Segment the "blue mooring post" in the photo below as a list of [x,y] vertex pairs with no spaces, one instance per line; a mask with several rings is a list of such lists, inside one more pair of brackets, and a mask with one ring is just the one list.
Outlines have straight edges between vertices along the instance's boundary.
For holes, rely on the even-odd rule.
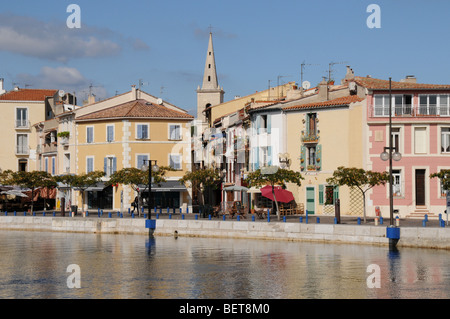
[[[209,220],[211,220],[211,214],[209,214],[208,217]],[[238,215],[238,217],[239,217],[239,216]]]
[[108,215],[109,218],[113,217],[112,216],[111,212],[109,212]]
[[24,216],[26,216],[26,210],[24,213]]
[[169,219],[172,219],[172,214],[169,213]]
[[222,217],[222,218],[225,222],[226,219],[226,217],[225,213]]
[[286,216],[283,216],[283,222],[286,222]]
[[195,215],[195,220],[198,220],[198,214]]
[[45,210],[43,213],[43,216],[47,215],[46,214]]
[[359,216],[357,219],[357,224],[360,225],[361,223],[361,219]]
[[183,221],[185,219],[185,215],[183,214],[181,214],[182,218]]
[[7,216],[7,211],[4,212],[5,216]]
[[334,224],[337,224],[337,218],[335,216],[334,220]]
[[380,216],[380,225],[384,224],[383,223],[383,218],[384,217]]
[[400,228],[391,225],[386,228],[386,238],[390,239],[389,240],[389,245],[390,249],[394,249],[400,238]]
[[167,212],[169,215],[169,210],[170,210],[168,206],[167,208]]
[[306,212],[305,217],[305,223],[308,224],[308,210],[304,211]]
[[440,225],[441,227],[445,227],[445,223],[443,219],[440,220]]
[[240,215],[237,216],[237,221],[240,221]]
[[128,214],[132,213],[131,212],[131,209],[129,207],[128,209]]
[[57,216],[56,215],[56,212],[53,212],[53,217]]
[[120,218],[123,218],[123,213],[121,213],[120,216]]
[[320,223],[320,218],[318,217],[316,217],[316,223]]
[[159,213],[156,214],[156,219],[159,219]]
[[[252,220],[254,223],[255,219],[255,216],[253,214],[252,216]],[[225,215],[224,214],[224,216],[225,216]]]
[[303,222],[303,218],[301,215],[299,218],[299,222],[302,223]]
[[180,206],[179,211],[181,215],[182,213],[182,208]]
[[14,211],[14,216],[16,216],[16,211]]

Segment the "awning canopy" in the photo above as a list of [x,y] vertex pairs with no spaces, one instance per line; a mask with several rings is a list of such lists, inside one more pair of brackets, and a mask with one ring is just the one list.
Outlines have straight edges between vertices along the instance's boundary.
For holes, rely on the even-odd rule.
[[[165,181],[167,182],[156,183],[152,183],[151,187],[151,191],[154,192],[178,192],[187,191],[187,189],[183,184],[178,181]],[[139,185],[139,190],[140,192],[144,191],[148,191],[148,185]]]

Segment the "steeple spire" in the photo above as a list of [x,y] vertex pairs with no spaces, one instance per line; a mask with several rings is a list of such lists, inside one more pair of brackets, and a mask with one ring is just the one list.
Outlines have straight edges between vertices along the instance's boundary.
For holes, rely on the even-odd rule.
[[212,32],[210,32],[209,35],[209,40],[207,53],[204,73],[202,87],[202,89],[219,89],[217,76],[213,45],[212,36]]
[[204,112],[209,107],[223,103],[223,99],[224,93],[223,89],[219,87],[217,74],[212,37],[212,33],[210,30],[209,36],[209,40],[207,53],[204,72],[202,86],[198,86],[197,91],[197,118],[203,122],[207,121],[206,120]]

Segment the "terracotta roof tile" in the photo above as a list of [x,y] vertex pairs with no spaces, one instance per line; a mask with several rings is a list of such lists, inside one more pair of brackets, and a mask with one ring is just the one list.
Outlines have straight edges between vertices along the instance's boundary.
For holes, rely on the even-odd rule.
[[54,95],[57,91],[58,90],[40,89],[18,89],[20,90],[15,91],[17,90],[10,91],[2,95],[0,95],[0,100],[17,101],[44,101],[46,97],[50,97]]
[[349,105],[348,104],[362,101],[364,98],[359,97],[355,95],[350,95],[352,96],[348,96],[337,98],[332,100],[320,102],[314,102],[300,105],[296,105],[283,108],[283,110],[290,110],[303,109],[314,108],[330,106]]
[[189,119],[193,119],[193,115],[170,109],[164,106],[151,103],[143,99],[139,99],[114,106],[101,110],[80,116],[75,120],[98,120],[110,118],[166,118]]
[[[395,90],[396,89],[450,89],[450,85],[430,84],[417,83],[405,82],[391,81],[391,88]],[[385,80],[368,77],[355,77],[354,81],[359,85],[365,87],[369,89],[389,89],[389,80]]]

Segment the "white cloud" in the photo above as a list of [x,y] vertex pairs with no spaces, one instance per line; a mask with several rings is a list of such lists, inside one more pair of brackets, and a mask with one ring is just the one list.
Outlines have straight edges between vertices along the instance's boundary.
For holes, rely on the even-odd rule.
[[[30,86],[30,88],[49,89],[61,89],[67,92],[75,93],[79,101],[87,98],[89,91],[89,87],[93,81],[83,76],[80,71],[75,68],[67,67],[59,67],[53,68],[45,65],[38,74],[34,75],[26,73],[18,74],[16,77],[16,82],[20,83],[22,87],[26,85]],[[104,87],[98,86],[94,86],[91,92],[95,95],[97,100],[106,98],[107,93]]]
[[122,50],[123,46],[128,46],[136,50],[147,50],[149,47],[142,40],[131,38],[127,38],[108,29],[103,29],[84,25],[78,29],[71,29],[66,26],[65,22],[45,22],[29,17],[12,15],[0,14],[0,50],[38,58],[61,62],[66,62],[72,59],[89,57],[89,58],[113,56],[118,55]]

